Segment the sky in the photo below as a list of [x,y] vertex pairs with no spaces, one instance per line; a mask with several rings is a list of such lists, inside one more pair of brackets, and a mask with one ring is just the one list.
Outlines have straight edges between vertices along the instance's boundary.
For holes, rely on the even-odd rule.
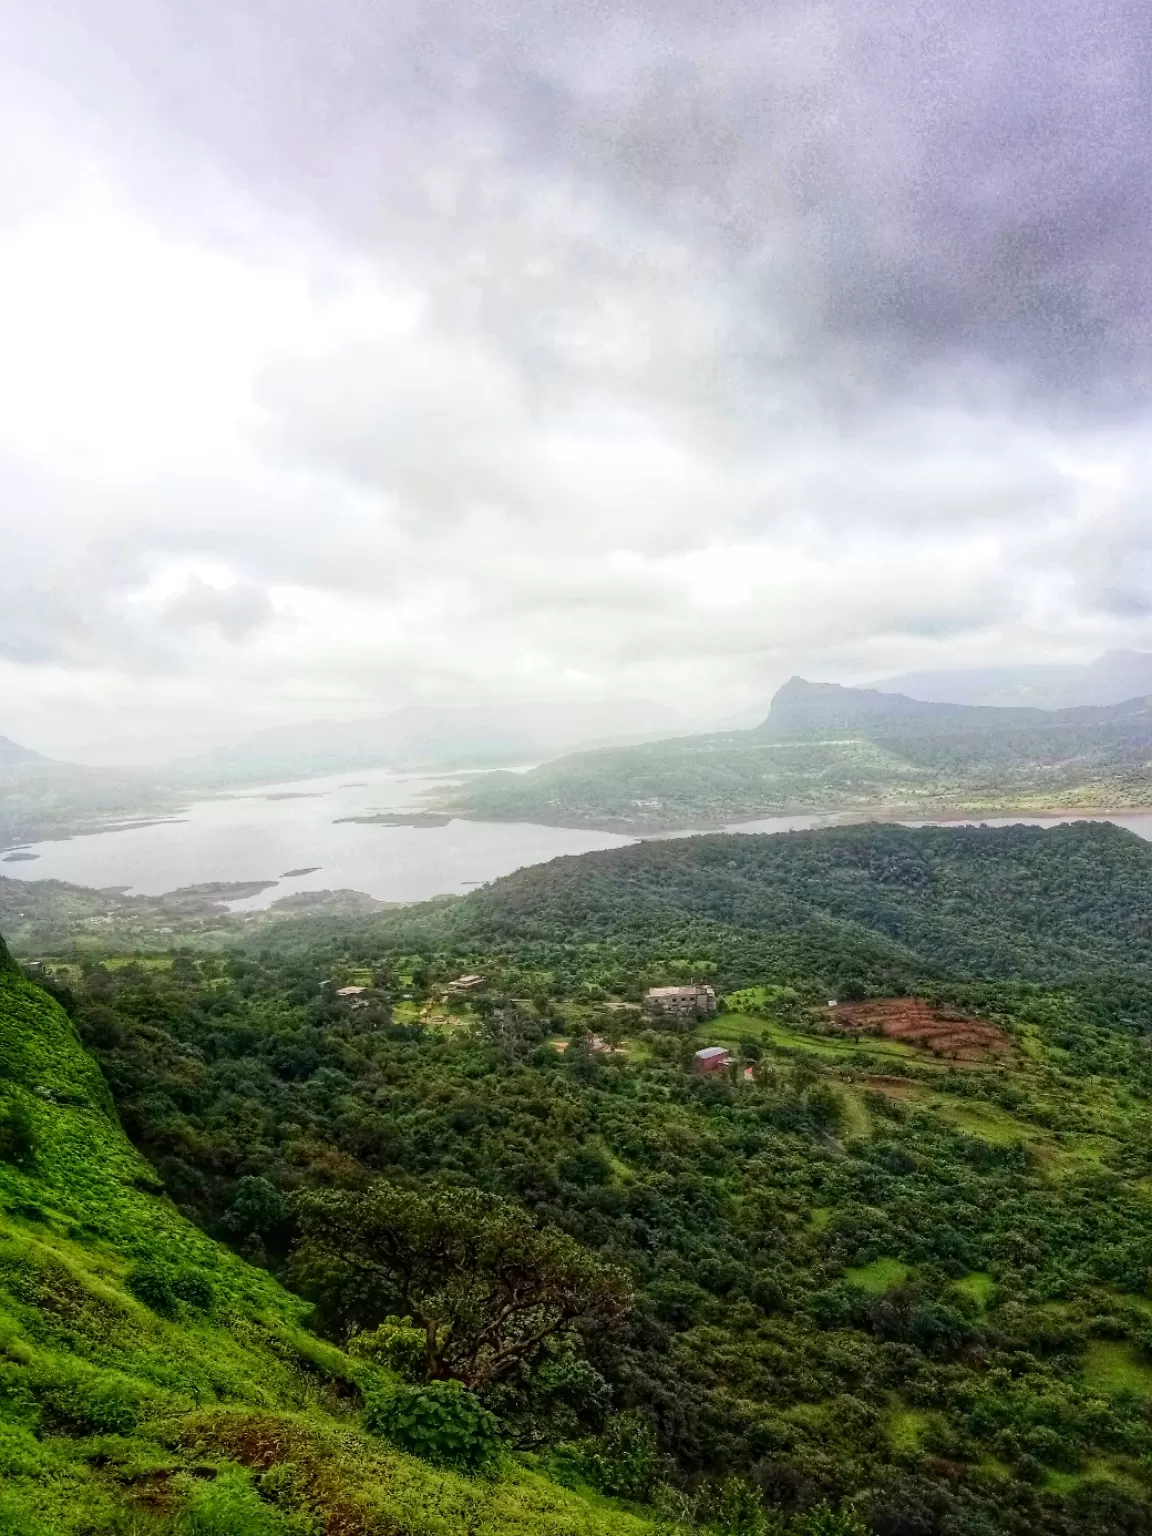
[[908,668],[1087,659],[1112,646],[1152,648],[1151,14],[1145,0],[758,0],[324,0],[6,0],[0,22],[0,531],[0,734],[81,760],[157,759],[295,720],[372,716],[412,703],[654,698],[707,725],[760,707],[791,673],[854,682]]

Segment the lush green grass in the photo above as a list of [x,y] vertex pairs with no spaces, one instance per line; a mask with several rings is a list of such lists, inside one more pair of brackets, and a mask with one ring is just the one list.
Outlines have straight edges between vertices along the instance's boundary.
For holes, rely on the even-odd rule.
[[955,1282],[955,1289],[975,1303],[984,1312],[991,1303],[996,1293],[996,1283],[993,1277],[985,1272],[976,1271],[962,1277]]
[[898,1409],[888,1420],[888,1436],[893,1452],[898,1456],[914,1456],[921,1452],[925,1435],[931,1424],[931,1416],[922,1410],[910,1409]]
[[1085,1352],[1083,1368],[1085,1381],[1095,1390],[1108,1393],[1128,1392],[1144,1397],[1152,1397],[1152,1363],[1142,1358],[1132,1344],[1103,1340],[1089,1342]]
[[927,1054],[905,1043],[865,1036],[858,1038],[819,1033],[783,1023],[768,1016],[726,1013],[699,1025],[694,1032],[699,1043],[714,1043],[737,1047],[744,1041],[757,1041],[788,1050],[806,1052],[829,1060],[908,1059],[923,1061],[925,1065],[935,1065]]
[[1029,1140],[1036,1135],[1035,1131],[1008,1112],[994,1105],[951,1101],[938,1097],[934,1102],[934,1108],[946,1119],[966,1132],[996,1146],[1008,1146]]
[[882,1257],[862,1266],[850,1268],[846,1271],[846,1278],[857,1287],[871,1295],[880,1295],[889,1289],[902,1283],[908,1277],[909,1269],[907,1265],[893,1258]]

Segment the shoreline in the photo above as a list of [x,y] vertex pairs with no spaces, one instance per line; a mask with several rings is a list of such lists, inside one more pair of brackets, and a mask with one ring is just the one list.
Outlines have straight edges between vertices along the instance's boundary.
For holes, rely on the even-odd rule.
[[684,835],[738,834],[762,821],[810,818],[826,826],[855,825],[873,822],[880,824],[971,824],[1008,819],[1074,821],[1078,820],[1107,821],[1122,817],[1152,816],[1152,805],[1107,808],[1069,807],[983,807],[977,810],[953,807],[891,807],[861,808],[793,807],[761,811],[738,820],[726,818],[637,822],[620,816],[588,819],[571,816],[534,814],[476,816],[456,812],[453,819],[478,823],[536,825],[576,831],[601,832],[644,840]]

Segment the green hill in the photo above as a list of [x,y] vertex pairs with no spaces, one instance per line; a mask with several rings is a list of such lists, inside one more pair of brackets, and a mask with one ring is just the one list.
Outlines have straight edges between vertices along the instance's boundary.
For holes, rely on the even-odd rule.
[[771,815],[883,810],[892,814],[1039,812],[1050,809],[1114,810],[1152,805],[1152,706],[1147,699],[1057,711],[927,703],[898,695],[793,679],[778,691],[766,721],[754,730],[688,737],[635,747],[579,754],[555,760],[525,774],[498,773],[479,777],[444,801],[462,814],[637,831],[714,826]]
[[832,983],[846,970],[880,986],[937,975],[1050,980],[1120,973],[1152,983],[1152,844],[1111,823],[1083,822],[1047,828],[851,826],[785,834],[731,834],[649,841],[524,868],[456,902],[414,907],[346,931],[378,940],[479,947],[536,943],[590,944],[647,954],[710,952],[730,983],[750,968],[786,979],[792,971]]
[[121,1133],[104,1081],[57,1004],[18,974],[0,940],[0,1531],[9,1536],[331,1536],[441,1536],[464,1531],[525,1536],[641,1536],[647,1524],[592,1494],[580,1498],[514,1462],[493,1480],[470,1480],[400,1452],[364,1430],[363,1397],[388,1385],[379,1368],[347,1357],[303,1329],[304,1304],[188,1223],[161,1193],[155,1173]]
[[[1140,1536],[1152,1529],[1152,1053],[1152,846],[1110,825],[1080,824],[1050,830],[854,827],[800,835],[661,840],[524,870],[460,900],[352,922],[305,924],[278,950],[261,940],[227,951],[43,962],[104,1073],[126,1128],[174,1200],[200,1228],[299,1283],[292,1257],[311,1201],[363,1212],[359,1193],[379,1178],[421,1200],[444,1187],[507,1203],[631,1277],[633,1309],[577,1356],[550,1355],[520,1377],[476,1387],[493,1413],[560,1479],[574,1469],[608,1493],[662,1490],[685,1535],[750,1536]],[[652,1018],[637,1006],[648,986],[693,979],[713,982],[723,1010],[701,1021]],[[733,1056],[715,1076],[699,1072],[695,1052],[711,1044]],[[484,983],[463,993],[451,983],[467,970]],[[367,989],[353,1005],[337,995],[345,984]]]

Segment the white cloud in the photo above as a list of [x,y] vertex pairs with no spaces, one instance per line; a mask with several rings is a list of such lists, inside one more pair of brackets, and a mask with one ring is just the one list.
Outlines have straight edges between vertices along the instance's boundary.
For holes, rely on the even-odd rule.
[[[480,15],[412,8],[413,43],[381,11],[338,0],[351,44],[339,57],[303,11],[266,35],[255,11],[222,33],[217,6],[175,22],[158,0],[127,29],[115,4],[96,25],[63,7],[48,24],[27,6],[13,30],[25,83],[0,101],[25,153],[0,179],[0,731],[61,749],[115,728],[194,739],[321,712],[370,713],[415,699],[649,694],[714,717],[764,694],[795,669],[842,675],[1152,642],[1144,426],[1043,400],[1024,377],[1041,353],[1029,313],[1009,315],[988,341],[987,294],[1017,294],[988,231],[970,273],[956,255],[967,183],[916,190],[927,139],[920,98],[886,73],[894,111],[882,121],[871,77],[841,78],[828,27],[804,4],[775,19],[629,7],[593,37],[578,8],[502,34]],[[911,301],[921,280],[938,285],[940,336]]]

